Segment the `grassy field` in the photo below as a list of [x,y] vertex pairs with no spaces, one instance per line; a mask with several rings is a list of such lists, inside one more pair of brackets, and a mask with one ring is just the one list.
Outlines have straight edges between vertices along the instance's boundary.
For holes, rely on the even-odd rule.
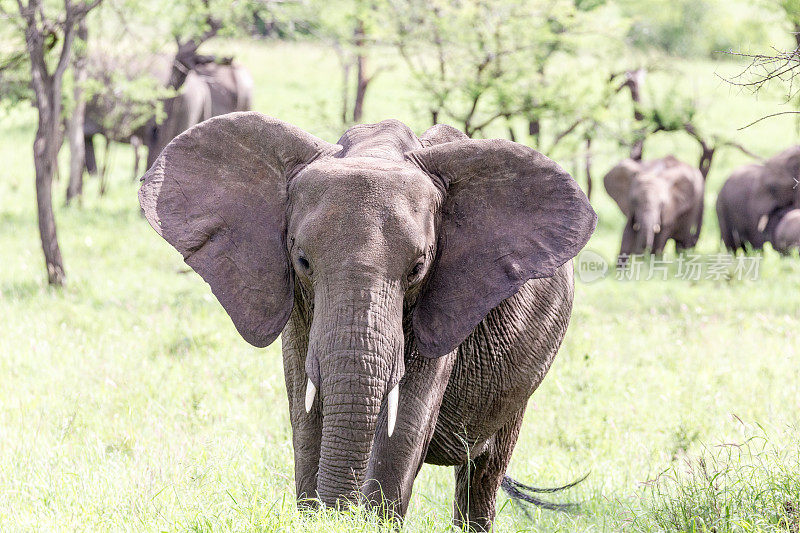
[[[57,183],[57,219],[69,283],[62,291],[47,288],[36,227],[31,154],[34,114],[25,108],[0,115],[0,368],[0,531],[56,530],[203,531],[372,531],[380,526],[357,513],[300,516],[293,502],[293,460],[279,343],[260,351],[242,341],[208,288],[149,227],[138,213],[128,147],[113,147],[110,193],[98,199],[96,182],[89,182],[83,207],[62,208],[64,181]],[[587,481],[556,499],[581,503],[580,513],[525,512],[500,495],[497,531],[795,531],[800,503],[800,381],[798,257],[783,259],[769,249],[763,256],[759,280],[681,280],[626,282],[608,278],[591,284],[577,283],[572,325],[552,370],[532,399],[510,469],[512,476],[537,485],[561,484],[590,472]],[[236,53],[257,79],[256,109],[292,122],[333,142],[341,132],[333,125],[338,103],[338,72],[333,55],[312,45],[220,43],[220,49]],[[679,73],[699,98],[705,120],[765,156],[797,141],[792,120],[774,119],[737,133],[736,128],[776,109],[779,99],[735,93],[715,75],[738,66],[684,62]],[[444,531],[451,521],[452,470],[427,465],[418,476],[406,526],[407,531]],[[367,98],[367,121],[395,116],[421,133],[428,124],[399,65],[378,77]],[[698,250],[709,257],[721,251],[713,205],[716,190],[732,168],[748,160],[736,151],[722,149],[710,175],[705,228]],[[598,182],[594,202],[601,223],[588,248],[611,260],[616,252],[623,219]],[[694,162],[699,150],[687,137],[660,135],[646,145],[647,158],[671,152]],[[606,150],[596,158],[599,175],[621,154]]]

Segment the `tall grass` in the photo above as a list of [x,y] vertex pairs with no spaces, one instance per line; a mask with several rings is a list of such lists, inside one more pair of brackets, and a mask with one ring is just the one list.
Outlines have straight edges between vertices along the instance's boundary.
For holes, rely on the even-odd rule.
[[[786,444],[779,444],[762,428],[757,427],[742,443],[721,443],[714,446],[705,446],[696,454],[684,457],[652,480],[645,482],[638,507],[630,509],[628,528],[632,531],[669,531],[738,533],[758,531],[796,533],[800,528],[800,444],[792,436]],[[789,435],[796,435],[797,428],[790,428]]]

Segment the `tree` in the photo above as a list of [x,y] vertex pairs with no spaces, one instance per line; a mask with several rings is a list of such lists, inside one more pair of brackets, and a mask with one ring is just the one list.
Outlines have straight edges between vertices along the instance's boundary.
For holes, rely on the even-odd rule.
[[772,1],[785,17],[787,23],[788,23],[796,48],[800,48],[800,0],[772,0]]
[[49,283],[58,287],[64,283],[66,275],[57,236],[55,219],[52,204],[52,180],[57,167],[57,155],[63,139],[61,127],[62,93],[64,75],[70,65],[75,37],[88,13],[99,5],[102,0],[80,1],[64,0],[62,9],[46,7],[43,0],[17,0],[18,13],[22,22],[19,26],[25,37],[25,47],[30,65],[31,81],[38,121],[33,145],[36,187],[38,223]]
[[[605,92],[609,77],[596,74],[605,71],[599,50],[608,50],[618,29],[616,21],[607,24],[603,15],[599,13],[604,1],[555,0],[547,1],[500,0],[493,2],[483,0],[390,0],[390,22],[395,25],[395,45],[406,63],[418,88],[427,103],[432,124],[444,119],[458,123],[469,137],[483,135],[487,129],[504,123],[509,138],[516,139],[515,122],[525,119],[532,145],[546,153],[552,151],[568,137],[583,138],[585,124]],[[603,26],[602,35],[595,30],[599,21]],[[545,122],[551,134],[545,135]]]
[[719,148],[726,147],[733,148],[753,158],[761,159],[740,144],[731,140],[726,132],[714,132],[707,128],[698,127],[698,102],[691,98],[681,96],[677,87],[672,90],[666,92],[666,96],[658,100],[652,99],[649,105],[639,104],[638,108],[642,117],[639,131],[644,131],[644,137],[660,132],[684,132],[697,142],[700,148],[700,155],[697,166],[701,173],[704,180],[706,180],[712,166],[714,156]]
[[767,86],[776,85],[782,86],[786,96],[786,102],[792,104],[795,110],[778,112],[764,116],[742,128],[748,127],[767,118],[787,114],[799,114],[800,101],[798,97],[798,87],[794,80],[800,73],[800,0],[766,0],[765,4],[777,10],[784,18],[791,34],[794,48],[784,49],[774,45],[768,53],[729,52],[732,55],[746,59],[750,62],[739,75],[725,80],[730,84],[738,86],[756,93]]
[[374,47],[387,38],[386,26],[381,16],[385,10],[385,0],[307,0],[300,2],[268,2],[269,12],[274,19],[284,21],[293,29],[295,36],[309,36],[329,46],[336,54],[342,71],[341,98],[339,117],[342,124],[362,122],[367,91],[373,80],[384,69],[369,67],[369,58]]
[[84,123],[86,104],[84,95],[87,78],[87,53],[86,49],[87,31],[85,20],[82,20],[78,25],[77,35],[80,46],[76,46],[73,62],[73,92],[72,97],[73,109],[67,120],[67,133],[70,155],[70,163],[68,185],[66,195],[66,203],[69,204],[72,200],[81,196],[83,189],[83,176],[85,165],[84,130]]

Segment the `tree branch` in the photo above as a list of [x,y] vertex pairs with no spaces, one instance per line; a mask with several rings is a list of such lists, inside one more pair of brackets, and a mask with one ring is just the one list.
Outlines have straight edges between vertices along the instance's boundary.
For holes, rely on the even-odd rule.
[[783,111],[785,112],[780,112],[767,115],[760,118],[742,127],[736,129],[738,132],[747,128],[766,119],[788,114],[800,114],[800,111]]

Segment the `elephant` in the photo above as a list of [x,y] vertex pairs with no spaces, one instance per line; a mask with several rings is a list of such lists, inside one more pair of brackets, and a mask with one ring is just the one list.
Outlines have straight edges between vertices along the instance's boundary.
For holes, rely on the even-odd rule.
[[645,162],[625,159],[609,171],[604,178],[605,189],[615,201],[627,219],[622,237],[618,265],[624,265],[629,255],[647,253],[661,254],[668,240],[673,239],[678,250],[691,248],[696,245],[702,226],[704,207],[704,181],[700,170],[671,156]]
[[151,166],[160,152],[173,138],[193,125],[215,116],[238,111],[248,111],[252,106],[253,79],[245,68],[236,64],[220,64],[212,62],[197,65],[187,76],[179,94],[165,103],[166,119],[155,125],[151,122],[152,129],[148,137],[147,168]]
[[[95,135],[99,134],[113,141],[131,144],[134,149],[134,176],[139,178],[140,148],[147,147],[147,166],[149,167],[166,144],[178,134],[201,121],[225,113],[250,110],[252,102],[253,80],[245,68],[228,60],[220,64],[211,56],[198,56],[194,68],[190,70],[177,95],[164,100],[165,119],[156,124],[156,101],[139,102],[118,97],[113,91],[97,95],[87,103],[84,125],[84,139],[87,170],[93,174],[98,172],[93,140]],[[130,80],[148,77],[153,78],[154,90],[160,87],[165,88],[169,77],[172,61],[162,56],[158,56],[145,63],[134,63],[126,66],[125,76]],[[92,77],[101,80],[112,89],[115,84],[112,76],[107,70],[115,68],[103,61],[94,64]]]
[[722,187],[718,195],[716,208],[722,240],[728,250],[735,252],[740,249],[744,251],[762,249],[764,244],[769,241],[771,233],[766,229],[770,219],[780,209],[791,206],[800,207],[800,192],[797,187],[796,179],[800,176],[800,146],[794,146],[779,153],[761,164],[749,164],[735,170]]
[[361,500],[385,517],[404,517],[415,478],[423,463],[455,466],[454,520],[480,530],[489,530],[496,514],[496,492],[503,483],[528,400],[552,364],[569,324],[574,290],[572,260],[593,233],[598,218],[577,183],[553,161],[530,148],[505,140],[473,140],[449,125],[436,125],[419,137],[398,120],[353,126],[333,145],[283,121],[250,111],[212,118],[175,137],[144,176],[138,199],[150,224],[208,284],[246,342],[263,348],[280,335],[294,451],[296,495],[300,506],[339,506]]
[[796,208],[789,208],[782,211],[778,217],[773,217],[778,219],[775,225],[774,231],[770,233],[773,247],[782,254],[787,255],[794,249],[800,249],[800,209]]

